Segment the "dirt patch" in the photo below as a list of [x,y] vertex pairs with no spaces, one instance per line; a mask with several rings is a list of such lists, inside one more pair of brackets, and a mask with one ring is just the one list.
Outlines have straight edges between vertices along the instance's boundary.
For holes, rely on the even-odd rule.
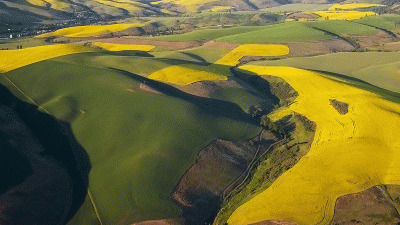
[[299,42],[283,43],[283,44],[288,46],[290,50],[289,54],[286,56],[289,57],[308,56],[313,55],[333,53],[354,50],[354,47],[346,41],[338,39],[335,39],[331,40],[322,41],[314,42]]
[[197,96],[206,97],[210,98],[212,94],[217,92],[221,90],[226,87],[236,87],[240,88],[241,86],[234,81],[232,80],[228,80],[226,81],[201,81],[193,83],[188,85],[182,86],[175,86],[179,89],[187,93],[189,93]]
[[[162,94],[162,93],[153,88],[149,86],[144,83],[141,83],[140,85],[140,89],[144,90],[145,91],[152,92],[158,94]],[[127,89],[128,91],[133,89]]]
[[342,115],[344,115],[348,113],[348,107],[349,107],[348,103],[342,102],[335,99],[331,99],[329,100],[331,105]]
[[361,192],[342,196],[336,200],[335,211],[331,224],[335,225],[348,224],[396,224],[400,223],[400,216],[386,186],[375,186]]
[[303,19],[316,19],[319,17],[314,14],[301,12],[294,12],[287,16],[288,19],[292,19],[296,20]]
[[400,51],[400,42],[394,42],[392,43],[384,43],[378,46],[376,46],[368,48],[368,50],[375,51],[384,51],[393,52]]
[[185,42],[171,41],[172,42],[165,41],[149,40],[143,39],[119,38],[115,37],[113,38],[94,39],[91,41],[96,41],[101,42],[119,44],[133,44],[152,45],[159,46],[174,50],[184,49],[196,47],[200,46],[205,42],[197,41],[189,41]]
[[378,30],[378,31],[375,35],[369,36],[351,36],[352,39],[356,40],[361,47],[369,47],[381,45],[383,43],[387,43],[396,42],[397,40],[396,38],[386,32],[382,31],[383,30]]
[[185,174],[171,193],[171,197],[181,208],[183,212],[183,216],[188,224],[203,224],[207,222],[212,222],[217,213],[219,207],[221,203],[221,197],[226,189],[230,187],[233,182],[237,184],[246,177],[240,176],[245,172],[252,161],[267,151],[269,146],[279,140],[274,134],[265,130],[262,134],[250,140],[239,142],[233,142],[222,140],[217,140],[212,142],[200,152],[195,162],[192,166]]
[[205,43],[204,43],[203,47],[216,48],[220,48],[233,49],[239,46],[239,44],[235,43],[220,42],[214,41],[210,41]]

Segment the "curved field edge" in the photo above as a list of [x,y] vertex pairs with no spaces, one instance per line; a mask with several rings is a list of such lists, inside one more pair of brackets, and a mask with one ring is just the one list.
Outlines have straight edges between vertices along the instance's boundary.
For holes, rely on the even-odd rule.
[[82,26],[70,27],[57,30],[53,32],[41,34],[41,35],[36,36],[36,38],[44,38],[56,36],[73,37],[85,37],[96,36],[109,33],[121,31],[134,27],[140,27],[144,25],[140,24],[112,24],[110,25],[92,25]]
[[[75,137],[88,153],[92,167],[89,187],[96,208],[85,207],[76,215],[71,224],[85,221],[89,224],[98,224],[93,216],[87,222],[87,215],[94,215],[95,210],[103,224],[116,222],[131,223],[146,220],[170,218],[180,216],[180,209],[169,199],[169,193],[182,175],[193,162],[199,150],[214,139],[241,140],[255,136],[260,132],[260,128],[250,121],[247,115],[236,105],[219,101],[210,105],[204,103],[205,99],[188,96],[188,95],[171,88],[173,95],[157,94],[144,91],[139,88],[142,77],[121,71],[70,64],[48,60],[14,70],[5,74],[9,80],[1,80],[6,85],[21,97],[23,93],[37,103],[39,107],[48,111],[57,118],[70,123]],[[156,122],[157,126],[149,126]],[[231,109],[226,112],[226,106]],[[218,110],[223,106],[225,110]],[[163,86],[168,89],[173,87]]]
[[398,77],[398,72],[400,56],[400,52],[342,52],[344,53],[339,53],[317,56],[285,59],[270,61],[262,61],[250,63],[254,65],[271,66],[290,66],[298,68],[324,72],[335,74],[340,76],[341,74],[364,81],[381,88],[396,92],[400,92],[399,85],[400,87],[400,80]]
[[45,60],[61,56],[79,53],[94,51],[87,47],[75,45],[59,44],[54,45],[40,46],[22,49],[16,50],[4,50],[0,51],[0,73],[4,73],[24,66]]
[[[319,73],[287,67],[242,66],[241,69],[260,74],[266,74],[280,77],[286,80],[299,94],[296,103],[289,106],[289,112],[278,114],[278,118],[292,111],[299,113],[316,122],[317,126],[315,139],[308,154],[304,157],[291,169],[278,178],[270,187],[241,206],[234,212],[228,220],[228,224],[248,224],[271,219],[278,219],[306,224],[329,223],[333,215],[334,203],[336,198],[345,194],[357,192],[378,184],[393,184],[400,183],[400,169],[395,163],[400,156],[396,150],[398,142],[397,132],[389,133],[384,130],[395,130],[399,127],[400,121],[398,114],[400,110],[399,104],[388,100],[379,95],[351,86],[337,79],[328,78]],[[349,104],[349,112],[343,116],[331,106],[328,100],[333,98]]]

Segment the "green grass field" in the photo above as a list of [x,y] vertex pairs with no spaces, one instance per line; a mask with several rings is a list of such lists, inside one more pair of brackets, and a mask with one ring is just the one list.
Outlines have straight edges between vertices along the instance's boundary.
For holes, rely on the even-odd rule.
[[355,22],[364,24],[376,27],[383,29],[392,30],[400,23],[400,16],[398,15],[380,15],[376,16],[370,17],[365,17],[361,19],[353,21]]
[[[97,55],[78,55],[40,62],[6,73],[6,75],[18,88],[57,118],[70,123],[75,137],[88,153],[91,165],[89,190],[92,196],[102,224],[129,223],[146,220],[176,217],[180,215],[180,210],[169,198],[170,191],[194,161],[199,151],[211,141],[218,138],[237,141],[250,138],[258,134],[260,129],[238,105],[227,102],[216,102],[190,96],[182,92],[167,88],[167,95],[148,92],[138,88],[142,77],[126,72],[104,68],[96,68],[95,66],[107,62],[103,67],[127,68],[133,71],[135,67],[145,67],[128,60],[129,56],[116,57]],[[70,224],[98,224],[92,206],[87,202]],[[19,97],[24,98],[14,87],[2,77],[0,82],[7,86]],[[143,58],[143,62],[148,60],[146,67],[154,67],[151,59]]]
[[283,23],[274,25],[270,25],[262,27],[258,30],[241,34],[237,34],[223,37],[216,39],[218,41],[227,42],[242,43],[240,44],[248,43],[246,44],[255,43],[267,43],[286,42],[309,41],[313,41],[331,39],[335,37],[327,34],[325,32],[314,29],[307,26],[301,22],[291,22],[289,23]]
[[316,28],[321,30],[326,31],[333,33],[337,35],[371,35],[376,34],[377,30],[377,29],[374,28],[366,25],[354,23],[350,21],[342,20],[321,20],[323,21],[319,21],[305,22],[306,25],[312,28]]
[[400,79],[398,75],[398,72],[400,68],[400,52],[349,52],[345,53],[340,53],[318,56],[311,57],[293,58],[280,60],[256,62],[252,64],[275,66],[291,66],[301,68],[331,72],[341,74],[360,79],[373,85],[396,92],[400,92]]
[[310,12],[315,11],[322,11],[326,10],[334,4],[317,4],[299,3],[295,3],[293,4],[288,4],[274,7],[262,9],[260,10],[274,13],[294,12],[302,11],[306,11]]
[[248,111],[250,107],[259,103],[263,101],[263,100],[257,97],[245,90],[240,88],[228,87],[230,88],[225,88],[217,92],[212,94],[211,97],[214,98],[227,101],[232,102],[240,106],[244,111]]
[[194,48],[187,50],[180,51],[183,53],[192,54],[202,58],[203,59],[207,62],[209,63],[213,63],[215,62],[231,51],[232,51],[232,49],[220,48],[199,47],[195,48]]
[[218,38],[219,38],[236,34],[246,33],[252,31],[261,29],[259,28],[261,27],[251,26],[240,26],[242,27],[226,28],[207,29],[203,29],[192,31],[187,33],[174,35],[170,35],[162,36],[151,38],[149,39],[168,41],[190,41],[206,39],[207,40],[214,40]]
[[3,42],[0,42],[0,49],[7,49],[7,48],[11,50],[17,49],[17,46],[21,46],[24,48],[40,46],[46,45],[50,44],[41,39],[32,38],[28,37],[24,37],[24,38],[15,39],[11,39]]

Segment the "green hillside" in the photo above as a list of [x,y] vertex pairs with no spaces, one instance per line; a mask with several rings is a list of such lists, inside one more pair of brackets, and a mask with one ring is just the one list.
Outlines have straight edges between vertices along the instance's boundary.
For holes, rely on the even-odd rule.
[[[200,149],[216,138],[228,140],[243,140],[257,135],[260,129],[236,104],[214,100],[209,100],[192,96],[167,86],[161,89],[166,94],[158,94],[142,90],[139,86],[143,78],[137,75],[117,70],[97,68],[82,64],[75,64],[67,57],[56,60],[50,60],[37,63],[6,73],[7,77],[22,91],[39,105],[60,120],[70,123],[75,137],[88,153],[91,165],[89,191],[93,202],[102,224],[117,223],[123,221],[131,223],[144,220],[178,217],[181,210],[170,200],[169,193],[180,178],[193,162]],[[94,215],[88,200],[70,224],[97,224],[96,220],[86,215]],[[2,77],[1,83],[8,86],[17,96],[24,97]],[[66,63],[60,61],[71,61]]]

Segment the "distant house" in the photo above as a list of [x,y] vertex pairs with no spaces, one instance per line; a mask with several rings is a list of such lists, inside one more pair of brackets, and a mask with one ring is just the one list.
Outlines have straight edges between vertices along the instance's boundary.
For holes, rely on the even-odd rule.
[[11,35],[10,33],[10,39],[14,38],[13,37],[12,33]]

